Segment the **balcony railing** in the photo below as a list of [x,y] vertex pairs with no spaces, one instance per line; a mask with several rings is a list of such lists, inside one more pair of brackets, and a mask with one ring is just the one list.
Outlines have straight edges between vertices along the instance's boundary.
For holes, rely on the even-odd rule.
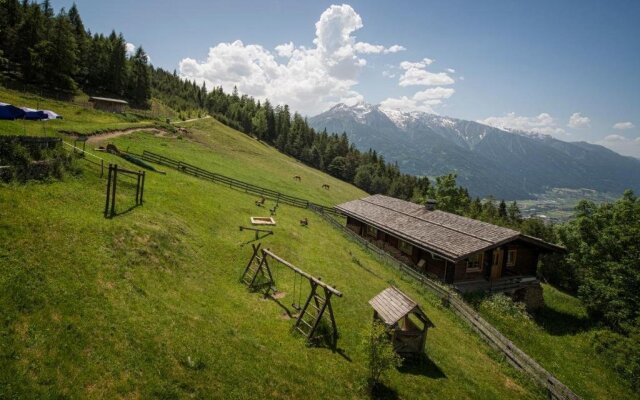
[[456,282],[453,287],[458,291],[462,293],[477,291],[502,292],[514,290],[539,284],[539,282],[537,278],[533,276],[510,276],[508,277],[504,277],[497,280],[491,281],[483,279],[468,281]]

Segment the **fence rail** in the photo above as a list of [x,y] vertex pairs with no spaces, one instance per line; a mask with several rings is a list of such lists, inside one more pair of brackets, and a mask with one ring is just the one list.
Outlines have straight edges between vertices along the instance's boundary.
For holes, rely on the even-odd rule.
[[144,150],[142,154],[137,154],[129,153],[145,160],[173,168],[187,174],[221,184],[227,185],[231,188],[241,190],[256,195],[301,208],[308,208],[313,207],[321,210],[325,213],[340,215],[333,207],[316,204],[304,199],[288,195],[271,189],[258,186],[203,169],[185,162],[173,159],[159,154]]
[[508,362],[515,368],[524,372],[545,388],[549,399],[566,400],[580,400],[581,398],[529,356],[520,349],[462,300],[451,288],[447,287],[406,265],[375,245],[349,229],[332,216],[315,207],[309,207],[315,211],[327,221],[336,227],[346,235],[371,251],[386,263],[410,276],[441,299],[454,313],[469,324],[491,347],[504,354]]

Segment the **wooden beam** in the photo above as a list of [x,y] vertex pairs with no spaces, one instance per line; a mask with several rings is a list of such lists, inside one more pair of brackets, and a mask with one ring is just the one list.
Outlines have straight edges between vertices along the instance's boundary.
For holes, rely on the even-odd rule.
[[266,248],[261,251],[265,254],[270,256],[279,262],[293,270],[316,284],[326,289],[337,296],[342,298],[342,293],[333,287],[321,281],[320,279],[313,276],[302,270],[285,260],[275,254]]

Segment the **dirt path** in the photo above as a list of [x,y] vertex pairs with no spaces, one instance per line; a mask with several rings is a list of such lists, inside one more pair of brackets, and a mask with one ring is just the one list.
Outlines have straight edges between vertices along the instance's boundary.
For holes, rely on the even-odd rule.
[[116,130],[101,134],[90,135],[87,140],[87,143],[91,144],[125,135],[130,134],[137,131],[147,131],[162,134],[168,133],[164,130],[156,128],[135,127],[137,128],[132,128],[120,130]]
[[[105,133],[90,135],[86,142],[91,144],[125,135],[130,134],[137,131],[146,131],[153,132],[157,134],[170,134],[166,130],[157,128],[149,127],[135,127],[126,129],[110,131]],[[211,116],[207,116],[200,118],[196,118],[183,121],[174,122],[173,125],[178,124],[195,121],[203,119],[211,118]]]

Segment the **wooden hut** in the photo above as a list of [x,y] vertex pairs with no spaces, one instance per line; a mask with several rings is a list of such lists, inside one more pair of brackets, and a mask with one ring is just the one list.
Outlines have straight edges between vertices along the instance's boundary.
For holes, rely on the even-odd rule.
[[124,112],[128,103],[127,101],[119,99],[108,98],[102,97],[90,97],[89,102],[93,103],[95,109],[103,110],[103,111],[119,113]]
[[418,304],[398,289],[392,286],[384,290],[369,301],[374,310],[374,319],[381,321],[388,327],[394,349],[397,353],[403,356],[410,356],[422,354],[424,347],[428,328],[435,326],[421,309]]
[[375,195],[337,205],[337,210],[347,217],[346,227],[389,253],[396,258],[423,274],[443,281],[461,292],[483,291],[504,292],[524,301],[531,310],[542,305],[542,290],[536,275],[539,254],[555,252],[565,252],[563,248],[517,231],[434,209],[434,200],[422,205],[382,195]]

